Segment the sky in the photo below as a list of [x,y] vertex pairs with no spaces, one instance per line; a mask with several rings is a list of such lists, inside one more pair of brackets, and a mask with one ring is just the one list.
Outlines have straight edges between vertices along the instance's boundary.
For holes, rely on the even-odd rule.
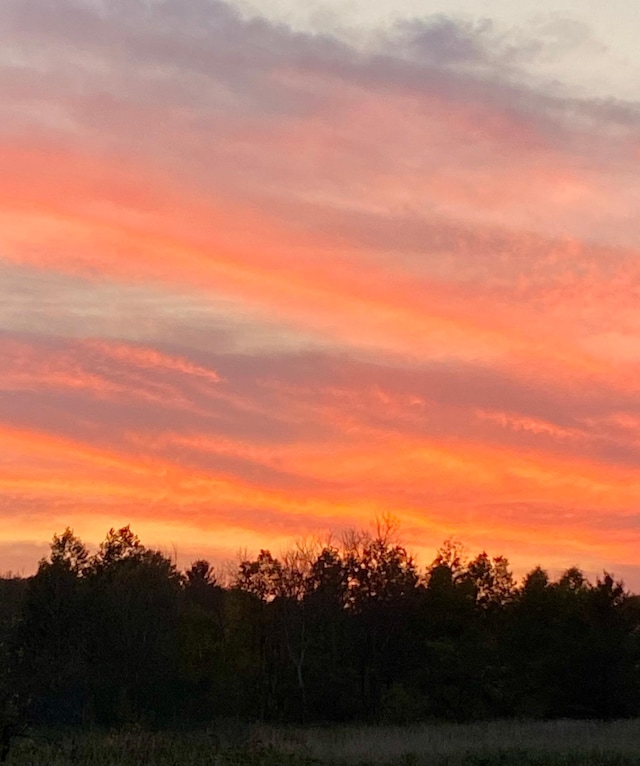
[[385,513],[398,518],[401,540],[426,566],[443,540],[453,535],[473,553],[506,554],[518,575],[541,563],[554,573],[575,564],[594,576],[606,568],[640,591],[640,56],[634,36],[640,16],[636,0],[551,2],[360,0],[295,3],[290,0],[1,0],[0,19],[0,571],[33,572],[53,534],[70,526],[92,547],[112,528],[129,524],[145,543],[175,553],[183,566],[202,555],[216,561],[265,548],[280,553],[298,538],[369,527]]

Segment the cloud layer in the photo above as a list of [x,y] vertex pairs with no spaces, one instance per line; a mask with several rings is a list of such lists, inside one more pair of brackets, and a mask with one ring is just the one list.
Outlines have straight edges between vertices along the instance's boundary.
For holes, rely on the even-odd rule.
[[297,534],[367,524],[380,512],[397,514],[410,547],[429,553],[449,534],[510,557],[521,571],[537,562],[630,572],[640,538],[640,344],[639,175],[640,107],[633,103],[582,100],[563,87],[540,89],[526,67],[545,51],[525,40],[500,38],[488,24],[464,24],[440,17],[396,25],[365,50],[327,36],[304,34],[261,20],[243,20],[231,7],[213,0],[87,1],[4,0],[0,10],[6,42],[0,58],[0,354],[0,511],[11,521],[0,544],[28,550],[68,523],[93,542],[112,524],[131,523],[147,542],[222,555],[242,547],[283,546]]

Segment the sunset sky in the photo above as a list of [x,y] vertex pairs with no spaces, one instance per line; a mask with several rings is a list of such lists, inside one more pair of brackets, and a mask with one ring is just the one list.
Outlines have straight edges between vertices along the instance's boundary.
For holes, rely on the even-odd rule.
[[277,554],[299,536],[370,526],[381,513],[396,515],[404,542],[426,566],[445,537],[456,536],[474,553],[505,554],[519,575],[540,562],[554,573],[576,563],[593,576],[607,567],[640,591],[640,49],[638,0],[515,0],[350,0],[236,0],[0,0],[0,554],[0,571],[32,572],[53,534],[70,525],[91,546],[112,526],[130,524],[147,545],[177,550],[181,566],[202,555],[218,561],[268,546]]

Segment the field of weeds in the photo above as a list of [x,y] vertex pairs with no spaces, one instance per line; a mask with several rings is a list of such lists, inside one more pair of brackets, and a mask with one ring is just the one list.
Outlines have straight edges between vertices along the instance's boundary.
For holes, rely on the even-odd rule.
[[108,733],[65,734],[61,732],[37,732],[15,741],[6,763],[27,766],[68,766],[72,764],[91,766],[130,766],[140,764],[167,766],[387,766],[640,766],[640,720],[607,723],[572,721],[542,722],[497,722],[467,725],[432,724],[413,727],[351,727],[275,728],[226,722],[198,732],[154,733],[139,731]]

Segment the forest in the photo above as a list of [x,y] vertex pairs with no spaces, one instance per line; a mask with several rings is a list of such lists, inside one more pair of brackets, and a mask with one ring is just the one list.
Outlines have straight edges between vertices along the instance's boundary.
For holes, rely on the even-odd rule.
[[53,538],[49,555],[31,578],[5,577],[0,580],[0,632],[3,741],[27,725],[79,727],[196,727],[218,717],[291,724],[334,723],[400,724],[429,721],[472,722],[490,719],[623,718],[640,714],[640,599],[607,572],[593,584],[575,567],[553,581],[542,568],[535,568],[517,585],[503,556],[466,558],[459,543],[446,540],[430,565],[421,570],[387,525],[372,533],[349,533],[337,544],[300,544],[276,559],[268,550],[239,562],[235,570],[224,578],[202,559],[183,572],[162,552],[145,547],[129,527],[111,529],[94,555],[70,529]]

